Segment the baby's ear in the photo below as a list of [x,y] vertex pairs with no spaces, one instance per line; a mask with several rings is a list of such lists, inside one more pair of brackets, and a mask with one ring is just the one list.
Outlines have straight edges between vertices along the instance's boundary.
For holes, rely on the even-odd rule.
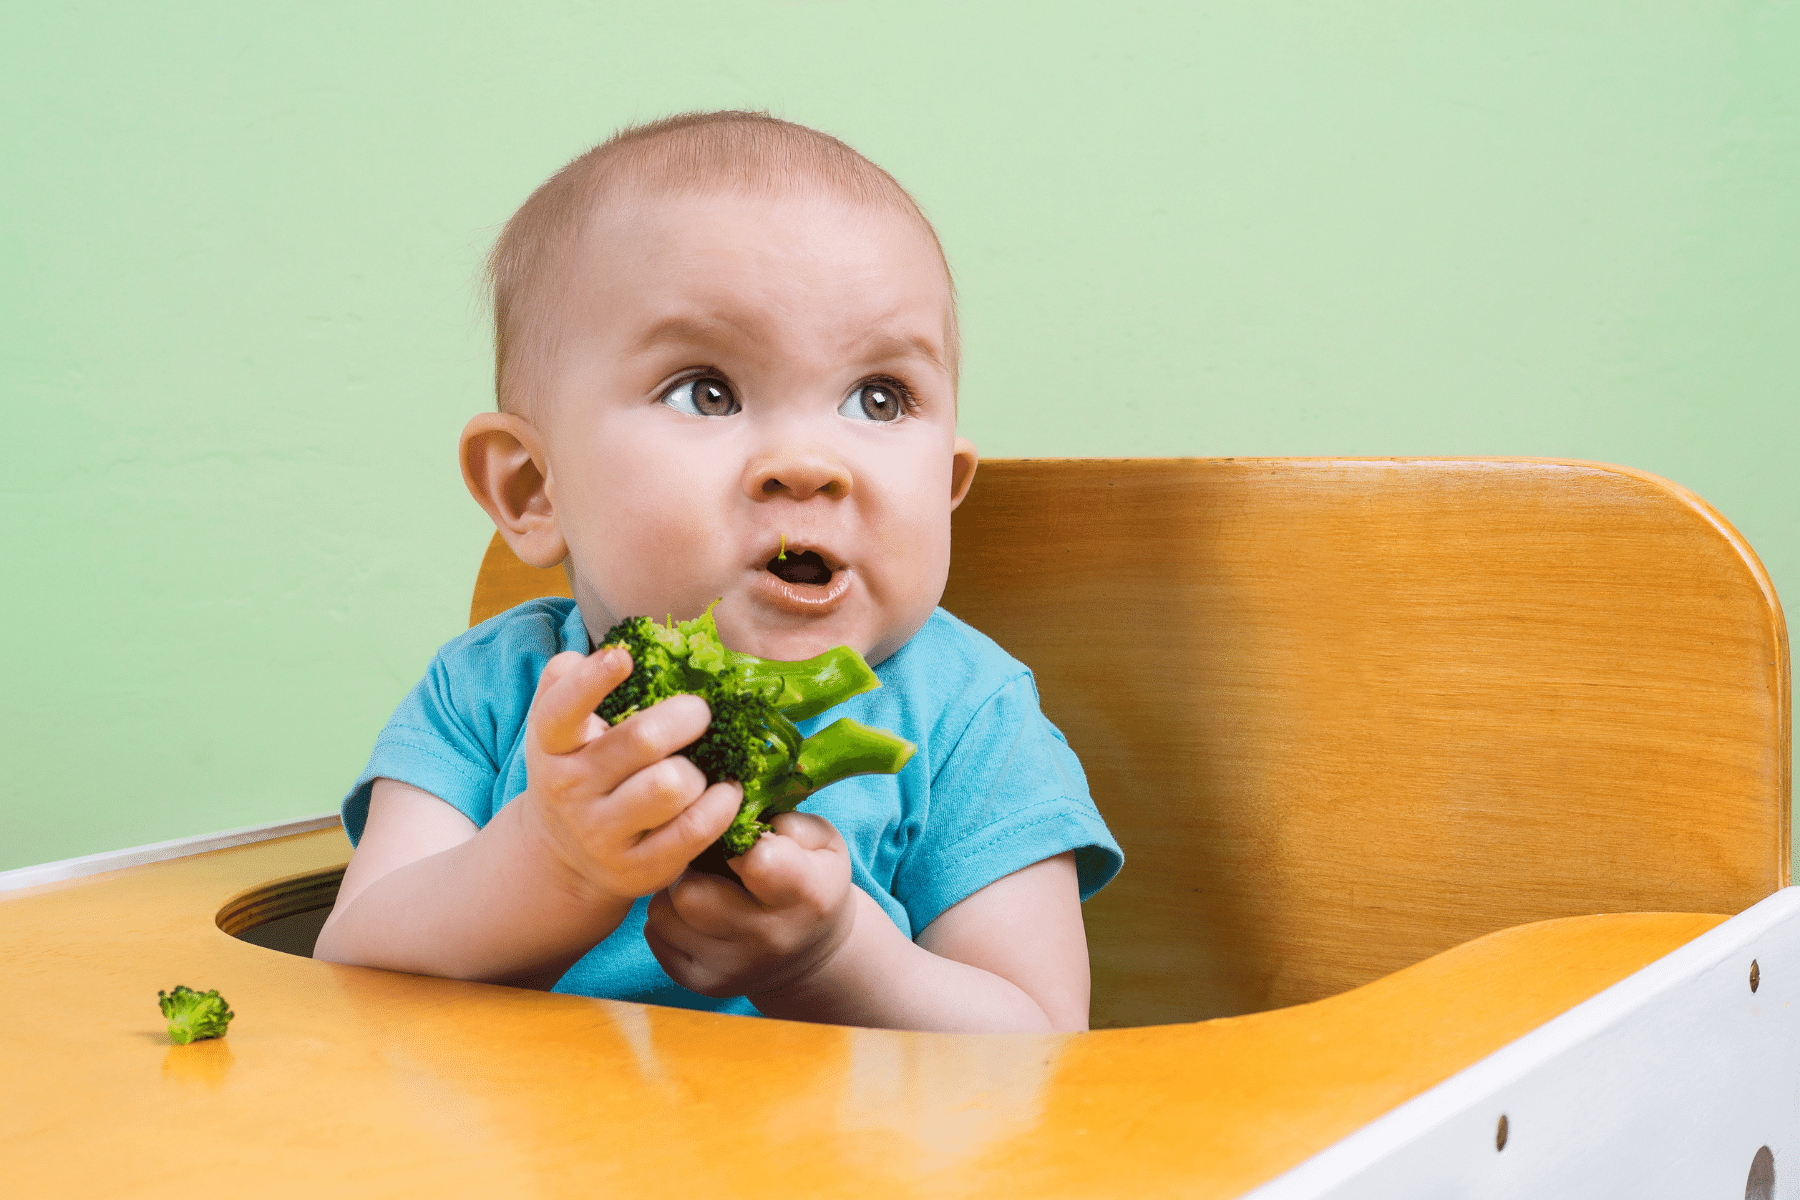
[[969,439],[958,437],[954,442],[951,487],[951,509],[957,507],[963,500],[974,478],[979,458],[977,450]]
[[547,485],[547,467],[542,440],[529,422],[514,414],[499,412],[479,413],[467,423],[460,439],[460,458],[465,483],[472,496],[482,506],[517,557],[532,567],[547,568],[560,564],[567,556],[567,545],[561,533]]

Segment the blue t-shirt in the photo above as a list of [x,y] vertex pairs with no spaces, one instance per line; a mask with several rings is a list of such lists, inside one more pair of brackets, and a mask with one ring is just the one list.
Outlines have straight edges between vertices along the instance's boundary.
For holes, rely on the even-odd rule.
[[[1089,798],[1084,772],[1062,735],[1041,712],[1031,672],[969,625],[939,608],[903,647],[875,668],[883,686],[799,724],[807,736],[843,716],[893,731],[919,747],[901,773],[844,779],[809,798],[801,807],[832,822],[848,845],[855,883],[877,901],[902,931],[912,938],[949,907],[1010,873],[1066,851],[1074,851],[1083,901],[1109,881],[1122,865],[1122,854]],[[592,649],[580,612],[570,599],[539,599],[487,620],[445,645],[378,737],[370,762],[343,803],[343,823],[353,842],[361,836],[374,779],[389,777],[436,795],[482,826],[526,787],[525,722],[542,668],[556,652]],[[554,990],[682,1007],[754,1014],[743,997],[719,1000],[688,991],[665,975],[641,935],[648,901],[640,898],[621,925],[566,972]]]

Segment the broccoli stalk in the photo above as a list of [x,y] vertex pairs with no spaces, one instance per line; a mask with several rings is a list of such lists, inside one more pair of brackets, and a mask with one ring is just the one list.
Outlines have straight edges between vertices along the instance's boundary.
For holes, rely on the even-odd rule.
[[202,993],[178,984],[171,993],[158,992],[161,1013],[168,1022],[168,1035],[175,1044],[187,1044],[193,1041],[223,1037],[234,1014],[216,989]]
[[633,672],[595,710],[611,725],[674,694],[697,694],[707,701],[713,716],[704,735],[681,751],[701,769],[709,784],[734,779],[745,788],[740,811],[717,844],[727,856],[745,854],[770,827],[768,818],[792,810],[817,790],[852,775],[899,772],[916,749],[910,742],[846,717],[804,740],[793,722],[815,716],[849,698],[881,686],[875,674],[855,650],[842,645],[804,662],[778,662],[730,651],[723,646],[710,610],[695,620],[659,625],[647,617],[626,618],[607,632],[600,646],[624,646],[633,658]]

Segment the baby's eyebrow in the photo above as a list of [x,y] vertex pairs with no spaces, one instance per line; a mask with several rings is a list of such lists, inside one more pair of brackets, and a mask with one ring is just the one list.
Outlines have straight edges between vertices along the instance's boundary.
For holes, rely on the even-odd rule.
[[922,358],[940,370],[947,370],[940,348],[928,338],[918,335],[875,334],[863,343],[862,356],[872,360],[886,360],[915,357]]
[[666,317],[656,321],[635,338],[627,348],[627,354],[638,355],[664,344],[697,345],[712,345],[755,338],[755,332],[746,324],[723,317],[700,318],[682,315]]
[[[634,339],[625,350],[628,355],[637,356],[667,344],[713,347],[735,342],[757,341],[760,335],[751,322],[720,315],[707,316],[673,315],[656,320]],[[855,356],[866,361],[883,361],[920,357],[940,371],[948,371],[940,348],[933,340],[918,334],[874,333],[857,344]]]

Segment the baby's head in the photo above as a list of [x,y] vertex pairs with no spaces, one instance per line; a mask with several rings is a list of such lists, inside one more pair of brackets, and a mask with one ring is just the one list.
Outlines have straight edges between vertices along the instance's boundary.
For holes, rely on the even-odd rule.
[[586,625],[595,635],[628,614],[694,616],[711,604],[728,646],[767,657],[796,660],[843,643],[880,662],[919,629],[941,597],[949,564],[949,514],[968,488],[977,461],[973,446],[955,435],[957,331],[950,277],[934,233],[914,202],[888,174],[834,138],[757,113],[687,115],[626,131],[572,162],[537,191],[509,222],[493,253],[498,411],[472,418],[461,441],[466,482],[518,555],[538,567],[564,562]]

